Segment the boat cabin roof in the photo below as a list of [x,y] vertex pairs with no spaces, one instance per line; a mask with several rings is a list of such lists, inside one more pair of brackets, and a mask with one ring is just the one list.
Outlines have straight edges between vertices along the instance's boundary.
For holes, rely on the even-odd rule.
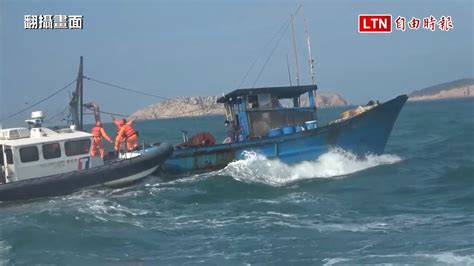
[[[40,128],[34,128],[42,133],[38,136],[31,134],[27,136],[23,137],[15,138],[0,138],[0,145],[17,146],[35,145],[44,143],[57,142],[79,139],[90,138],[92,135],[86,132],[71,130],[66,128],[61,130],[57,132],[47,128],[42,127]],[[9,129],[3,129],[3,131],[12,130],[19,130],[23,131],[29,129],[23,128],[13,128]]]
[[240,96],[252,95],[265,94],[271,94],[271,95],[281,99],[284,98],[290,98],[297,97],[303,94],[308,92],[310,90],[314,91],[318,89],[316,85],[302,85],[300,86],[274,87],[251,88],[245,89],[238,89],[231,92],[217,99],[217,103],[226,103],[231,102]]

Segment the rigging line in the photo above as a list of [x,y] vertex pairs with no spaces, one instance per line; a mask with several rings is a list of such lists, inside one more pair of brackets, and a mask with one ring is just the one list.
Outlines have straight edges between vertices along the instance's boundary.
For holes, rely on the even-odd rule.
[[99,111],[99,113],[112,115],[122,117],[130,117],[130,115],[126,115],[122,114],[113,113],[105,111]]
[[296,69],[296,82],[298,87],[300,85],[299,72],[298,54],[297,51],[295,35],[294,26],[294,17],[292,13],[291,16],[291,20],[292,36],[294,52]]
[[5,118],[2,118],[0,121],[5,121],[23,112],[28,110],[46,101],[63,91],[71,85],[76,82],[76,79],[74,79],[74,80],[67,84],[67,85],[56,91],[50,95],[34,103],[29,106],[18,111],[12,114]]
[[[178,99],[173,99],[148,93],[143,92],[136,90],[117,85],[107,82],[98,80],[93,78],[84,76],[84,78],[101,84],[113,87],[127,91],[139,94],[153,97],[167,100],[175,102],[180,102],[180,100]],[[200,107],[190,112],[185,112],[184,114],[200,111],[204,108]],[[186,104],[193,105],[199,105],[198,103],[194,104],[195,103],[188,103]],[[121,117],[130,117],[125,115]],[[116,115],[119,116],[121,115]]]
[[[280,42],[284,35],[283,33],[277,41],[270,53],[265,62],[257,77],[252,85],[252,88],[254,88],[265,68],[268,63],[273,55],[275,51],[278,46],[279,42]],[[288,30],[289,24],[287,24],[285,30],[286,32],[287,28]]]
[[171,115],[159,115],[159,117],[157,118],[164,117],[177,117],[193,113],[200,111],[202,111],[203,108],[200,108],[196,109],[189,111],[178,113]]
[[[288,19],[286,19],[272,37],[263,47],[261,50],[262,51],[267,50],[265,49],[269,46],[282,30],[288,22]],[[247,71],[240,83],[238,87],[238,89],[240,89],[251,71],[258,61],[259,58],[261,53],[259,53],[254,60],[250,67]],[[295,16],[297,14],[302,6],[302,4],[300,4],[295,12]]]
[[117,85],[107,82],[98,80],[90,77],[82,76],[86,79],[89,80],[105,85],[117,88],[122,90],[131,92],[139,94],[156,98],[174,101],[176,100],[169,98],[153,94],[139,91],[137,90],[131,89]]
[[[238,89],[240,89],[251,71],[256,64],[260,58],[261,53],[259,53],[254,60],[250,67],[245,74],[238,87]],[[275,38],[282,30],[288,21],[288,19],[286,19],[283,23],[268,42],[265,44],[261,50],[261,51],[265,51],[270,44],[272,43]]]
[[[55,115],[49,119],[45,121],[44,122],[44,123],[48,123],[53,122],[53,120],[61,115],[63,115],[69,108],[69,104],[67,107],[60,112]],[[60,121],[64,120],[62,119],[60,120],[58,121]],[[56,122],[55,120],[54,122]]]
[[[190,111],[174,114],[176,115],[160,115],[160,117],[172,117],[187,114],[188,114],[203,110],[201,109],[203,108],[198,108],[200,109],[195,109]],[[133,115],[120,114],[103,111],[100,111],[100,113],[106,114],[113,115],[121,117],[130,117]]]
[[[280,37],[277,41],[271,52],[267,58],[259,73],[252,86],[253,89],[254,87],[261,75],[265,69],[266,66],[273,55],[279,43],[288,29],[288,28],[291,23],[292,22],[288,20],[290,19],[286,19],[285,22],[285,26],[282,32],[281,33]],[[299,12],[302,7],[302,5],[300,4],[294,14],[295,17]]]

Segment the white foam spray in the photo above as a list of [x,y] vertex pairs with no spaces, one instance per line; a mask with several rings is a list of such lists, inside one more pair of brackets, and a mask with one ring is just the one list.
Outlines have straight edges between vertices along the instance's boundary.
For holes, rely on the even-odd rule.
[[381,155],[367,155],[364,159],[359,159],[354,155],[346,151],[339,149],[334,149],[320,156],[312,161],[307,161],[292,165],[286,164],[276,159],[271,160],[262,155],[252,152],[244,152],[244,159],[231,163],[217,174],[230,175],[235,179],[240,181],[254,183],[262,183],[274,186],[283,186],[301,180],[316,178],[328,178],[344,176],[350,174],[376,166],[396,163],[402,160],[396,155],[387,154]]
[[9,255],[9,253],[12,247],[9,245],[8,244],[6,241],[0,240],[0,265],[8,265],[10,261],[8,257]]

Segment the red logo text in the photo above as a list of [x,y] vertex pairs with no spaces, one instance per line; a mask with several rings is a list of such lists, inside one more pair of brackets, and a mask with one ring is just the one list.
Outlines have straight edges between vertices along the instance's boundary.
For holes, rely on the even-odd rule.
[[364,15],[359,15],[359,32],[373,32],[388,33],[392,31],[392,17],[391,15],[381,14],[366,14]]

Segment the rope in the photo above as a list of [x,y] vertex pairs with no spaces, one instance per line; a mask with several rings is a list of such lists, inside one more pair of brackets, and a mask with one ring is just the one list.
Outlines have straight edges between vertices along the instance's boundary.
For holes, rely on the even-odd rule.
[[280,42],[289,26],[289,22],[284,29],[284,30],[280,37],[277,41],[270,53],[261,69],[254,82],[252,85],[252,88],[254,88],[265,68],[268,63],[273,55],[275,51],[278,46],[279,42]]
[[[84,77],[85,79],[93,81],[101,84],[104,85],[116,88],[126,91],[142,95],[149,96],[156,98],[179,102],[179,100],[165,97],[149,93],[143,92],[138,90],[125,87],[99,80],[89,77]],[[159,117],[167,117],[182,116],[182,115],[194,113],[202,110],[204,108],[200,107],[186,112],[179,113],[174,115],[162,115]],[[108,114],[123,117],[130,117],[130,115],[121,114],[117,114],[108,112],[100,111],[100,113]],[[193,105],[193,103],[186,103],[189,104]]]
[[103,111],[99,111],[99,113],[112,115],[122,117],[129,117],[129,115],[120,114],[114,113]]
[[59,117],[59,116],[64,114],[69,108],[69,104],[67,107],[60,112],[55,115],[49,119],[43,122],[46,123],[57,122],[65,120],[64,118],[60,119],[61,120],[54,121],[55,118]]
[[174,101],[173,99],[157,95],[140,91],[132,89],[117,85],[107,82],[98,80],[90,77],[82,76],[86,79],[89,80],[105,85],[117,88],[125,91],[132,92],[134,93],[161,99],[169,100]]
[[[261,50],[262,51],[266,51],[268,46],[272,43],[276,36],[281,32],[284,27],[286,29],[281,33],[283,34],[285,33],[289,23],[289,19],[287,18],[275,33],[269,41],[265,44]],[[241,81],[238,87],[239,89],[243,86],[242,85],[246,79],[250,72],[253,68],[259,59],[262,53],[259,53],[256,57],[255,59]],[[301,9],[302,5],[300,4],[294,14],[296,15],[299,11]],[[262,67],[265,68],[265,67],[266,66]],[[262,69],[261,73],[263,71]]]
[[[265,44],[261,50],[262,51],[266,51],[268,47],[279,34],[283,34],[277,42],[277,46],[286,30],[288,29],[289,23],[290,23],[288,17],[275,33],[269,41]],[[253,68],[259,59],[262,53],[259,53],[244,76],[238,87],[240,89],[250,72]],[[276,48],[273,48],[271,53],[267,59],[259,74],[252,87],[253,88],[258,80],[261,74],[265,68],[269,60],[273,54]],[[298,14],[301,8],[302,8],[302,4],[300,4],[297,9],[294,13],[294,15]]]
[[2,122],[7,120],[34,107],[46,101],[63,91],[75,82],[76,82],[76,79],[71,82],[67,84],[67,85],[56,91],[50,95],[34,103],[29,106],[18,111],[12,114],[5,118],[2,118]]
[[[269,41],[265,44],[261,50],[262,51],[268,50],[267,49],[267,47],[272,43],[275,38],[288,22],[288,19],[284,21],[284,22],[275,33]],[[261,53],[259,53],[254,60],[250,67],[247,71],[240,83],[238,87],[239,88],[241,88],[244,82],[249,74],[260,58]]]

